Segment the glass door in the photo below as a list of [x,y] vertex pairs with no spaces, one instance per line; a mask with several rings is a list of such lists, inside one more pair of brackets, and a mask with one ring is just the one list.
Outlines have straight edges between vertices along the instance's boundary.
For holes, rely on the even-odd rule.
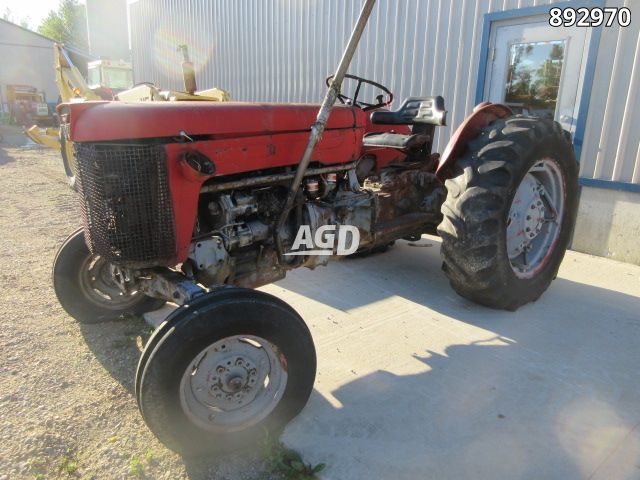
[[535,16],[493,23],[492,27],[485,85],[485,99],[493,102],[506,103],[517,113],[555,119],[566,129],[573,133],[575,131],[577,111],[579,105],[587,56],[590,29],[574,27],[552,27],[548,25],[546,16]]

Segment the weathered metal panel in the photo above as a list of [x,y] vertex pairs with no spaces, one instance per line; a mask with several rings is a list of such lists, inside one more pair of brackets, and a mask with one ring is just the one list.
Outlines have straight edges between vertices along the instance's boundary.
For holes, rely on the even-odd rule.
[[[627,27],[621,28],[617,26],[603,28],[593,85],[585,134],[585,142],[581,165],[581,177],[626,182],[640,183],[640,96],[638,92],[640,85],[640,21],[632,17],[632,23]],[[637,6],[635,0],[606,2],[608,6],[627,6],[633,10],[633,6]]]
[[[326,0],[140,0],[130,5],[132,50],[136,81],[152,81],[166,88],[181,89],[180,57],[176,49],[177,43],[188,43],[201,88],[216,86],[229,90],[234,99],[251,101],[320,102],[324,92],[324,80],[336,66],[361,6],[362,1]],[[444,95],[449,113],[449,126],[439,129],[434,148],[441,151],[453,130],[473,107],[484,13],[550,4],[552,0],[378,0],[353,61],[350,71],[390,86],[399,101],[409,95]],[[603,29],[600,51],[607,53],[598,57],[581,160],[581,175],[585,177],[640,183],[640,151],[638,147],[640,116],[640,67],[639,22],[634,19],[627,28],[612,27]],[[624,0],[606,2],[611,6],[623,6]],[[626,0],[629,7],[636,0]]]

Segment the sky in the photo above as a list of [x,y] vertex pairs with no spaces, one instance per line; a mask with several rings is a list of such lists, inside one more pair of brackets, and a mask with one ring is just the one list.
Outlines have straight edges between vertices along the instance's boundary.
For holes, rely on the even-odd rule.
[[[51,9],[56,11],[60,0],[0,0],[0,18],[5,12],[7,8],[11,11],[12,18],[10,20],[19,24],[22,19],[26,20],[28,25],[32,30],[36,30]],[[87,3],[83,0],[80,0],[79,3]]]

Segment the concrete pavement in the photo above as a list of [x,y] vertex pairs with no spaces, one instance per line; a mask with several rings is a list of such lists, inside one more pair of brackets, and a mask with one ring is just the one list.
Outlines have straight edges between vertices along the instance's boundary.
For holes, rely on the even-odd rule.
[[[581,479],[600,480],[640,478],[640,267],[569,251],[556,279],[541,299],[514,312],[494,311],[466,301],[453,292],[440,268],[439,238],[426,236],[419,243],[398,242],[389,252],[362,259],[341,260],[315,270],[301,269],[291,272],[286,279],[261,289],[286,300],[302,315],[312,331],[318,355],[318,371],[314,391],[302,414],[285,429],[284,444],[301,452],[306,462],[328,464],[321,477],[334,480],[503,479]],[[161,322],[167,311],[152,313],[147,320]]]
[[318,373],[314,392],[304,412],[285,430],[284,443],[300,451],[308,462],[329,464],[322,478],[346,480],[367,479],[571,479],[575,478],[610,479],[640,478],[640,267],[569,251],[558,277],[540,300],[513,313],[491,310],[471,303],[454,294],[440,269],[439,239],[426,236],[414,246],[402,241],[387,253],[367,258],[336,262],[315,271],[303,269],[291,273],[285,280],[263,288],[290,303],[306,320],[312,331],[318,352]]

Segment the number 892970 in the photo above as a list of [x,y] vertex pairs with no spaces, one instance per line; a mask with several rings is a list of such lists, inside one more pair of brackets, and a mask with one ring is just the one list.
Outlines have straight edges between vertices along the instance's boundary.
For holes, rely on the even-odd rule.
[[589,8],[583,7],[577,9],[572,7],[560,8],[556,7],[549,10],[549,25],[553,27],[569,27],[573,26],[582,27],[597,27],[601,26],[610,27],[617,24],[624,28],[631,23],[631,12],[629,8],[625,7],[620,8],[616,7],[606,7],[602,8],[598,7]]

